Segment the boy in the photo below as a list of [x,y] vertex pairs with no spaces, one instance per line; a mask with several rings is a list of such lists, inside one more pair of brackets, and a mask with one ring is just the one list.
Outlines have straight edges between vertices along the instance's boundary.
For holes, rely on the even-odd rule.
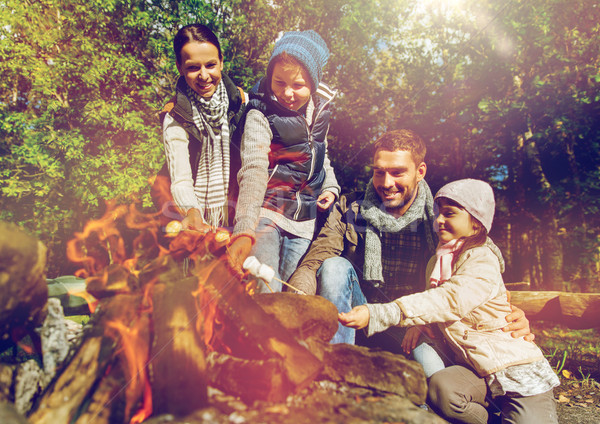
[[[326,44],[315,31],[286,32],[276,44],[268,65],[266,77],[259,81],[251,91],[241,148],[242,166],[238,176],[240,188],[234,231],[235,240],[230,251],[241,262],[250,253],[275,270],[275,277],[286,281],[296,268],[299,261],[308,248],[314,233],[317,209],[326,210],[333,204],[340,190],[328,157],[326,140],[330,117],[328,106],[336,93],[320,82],[329,54]],[[261,281],[257,291],[266,293],[266,287]],[[276,282],[271,287],[281,292],[281,284]],[[253,236],[257,242],[251,247]]]

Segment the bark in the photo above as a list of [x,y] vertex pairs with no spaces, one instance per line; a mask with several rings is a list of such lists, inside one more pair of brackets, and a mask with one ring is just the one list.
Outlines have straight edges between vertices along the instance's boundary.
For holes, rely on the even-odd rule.
[[[24,335],[29,334],[36,343],[39,339],[33,330],[43,322],[46,314],[47,290],[45,275],[46,249],[42,243],[25,233],[15,225],[0,221],[0,349],[4,343],[18,342]],[[39,343],[35,346],[40,350]]]
[[529,320],[547,320],[561,323],[566,325],[570,328],[578,329],[589,328],[600,328],[600,294],[593,294],[571,293],[552,291],[543,291],[539,292],[531,291],[515,291],[511,293],[511,303],[522,309]]

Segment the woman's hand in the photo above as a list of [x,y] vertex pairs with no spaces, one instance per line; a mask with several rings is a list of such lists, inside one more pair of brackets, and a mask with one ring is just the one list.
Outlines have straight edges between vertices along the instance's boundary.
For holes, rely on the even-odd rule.
[[428,336],[433,339],[435,336],[432,330],[429,326],[425,325],[420,325],[418,326],[409,327],[406,332],[401,344],[401,347],[406,354],[409,355],[416,346],[422,333]]
[[362,305],[355,307],[350,311],[346,313],[338,313],[338,320],[342,325],[356,329],[361,329],[366,327],[369,323],[370,316],[369,311],[366,305]]
[[322,193],[318,196],[317,202],[317,206],[320,211],[326,211],[334,202],[336,197],[335,194],[330,191],[326,191]]
[[193,208],[189,209],[185,218],[181,221],[183,230],[192,230],[201,232],[205,233],[211,230],[211,227],[204,222],[201,212],[198,209]]

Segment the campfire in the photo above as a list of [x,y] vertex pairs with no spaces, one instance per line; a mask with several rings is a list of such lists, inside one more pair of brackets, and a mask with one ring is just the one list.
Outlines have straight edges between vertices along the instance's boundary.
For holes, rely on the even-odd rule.
[[[232,241],[229,232],[220,228],[205,234],[194,231],[167,231],[154,216],[141,214],[133,207],[111,205],[101,219],[90,222],[68,245],[68,257],[82,267],[76,275],[85,279],[92,314],[77,343],[73,343],[40,392],[34,395],[30,409],[16,408],[32,423],[141,423],[163,414],[184,417],[215,406],[211,394],[216,390],[250,408],[285,403],[325,382],[378,393],[382,399],[391,394],[411,401],[408,416],[422,417],[417,422],[431,422],[433,416],[415,406],[425,402],[425,380],[420,366],[395,355],[354,346],[328,344],[337,327],[336,308],[324,298],[287,293],[254,295],[255,279],[228,255],[227,248]],[[32,327],[40,326],[40,300],[29,304],[29,318],[20,320],[30,325],[22,333],[33,334]],[[44,342],[33,345],[32,351],[44,355]],[[20,338],[12,333],[14,342]]]

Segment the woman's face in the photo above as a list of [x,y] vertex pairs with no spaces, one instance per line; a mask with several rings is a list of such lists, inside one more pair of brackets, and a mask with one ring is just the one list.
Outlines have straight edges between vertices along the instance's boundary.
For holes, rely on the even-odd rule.
[[212,44],[205,42],[190,42],[181,47],[181,63],[177,63],[177,67],[181,76],[183,76],[190,88],[202,97],[209,98],[214,94],[222,76],[223,63],[219,56],[217,47]]

